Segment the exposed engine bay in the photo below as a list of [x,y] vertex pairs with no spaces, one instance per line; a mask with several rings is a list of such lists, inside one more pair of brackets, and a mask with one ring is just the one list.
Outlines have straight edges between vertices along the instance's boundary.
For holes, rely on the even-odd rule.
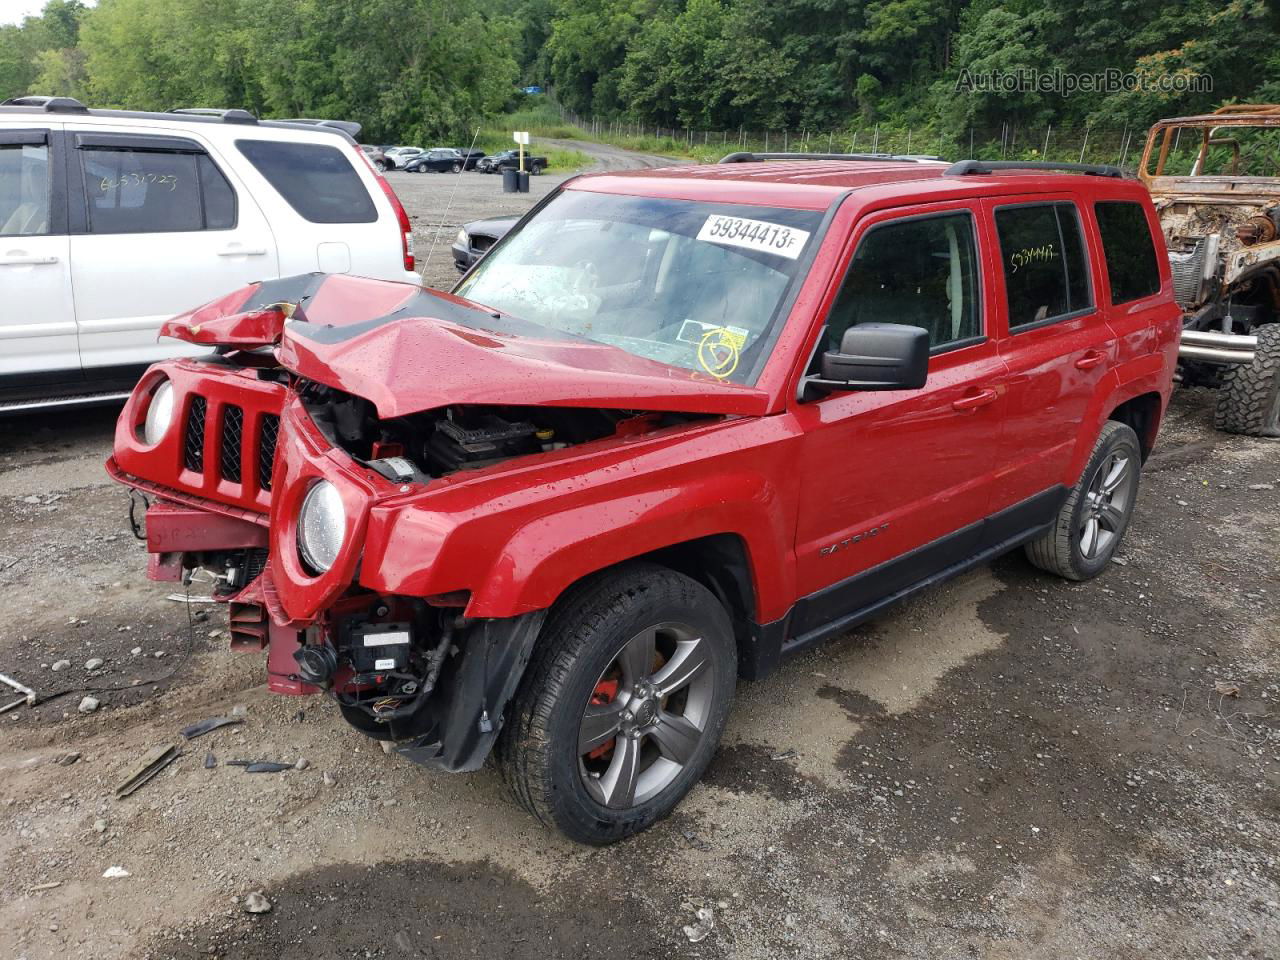
[[315,383],[307,383],[299,391],[313,421],[332,443],[394,482],[423,482],[462,470],[475,470],[523,456],[554,451],[621,434],[638,434],[699,419],[696,415],[672,413],[654,414],[610,409],[500,406],[453,406],[386,420],[379,419],[371,402]]
[[1158,210],[1169,248],[1177,301],[1190,316],[1192,329],[1213,329],[1228,333],[1244,333],[1256,325],[1274,321],[1280,313],[1280,220],[1280,204],[1241,204],[1178,200],[1159,203]]

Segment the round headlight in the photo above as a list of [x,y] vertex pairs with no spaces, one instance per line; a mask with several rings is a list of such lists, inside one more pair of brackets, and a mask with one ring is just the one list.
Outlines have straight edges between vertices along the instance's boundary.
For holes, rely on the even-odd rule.
[[174,393],[171,381],[165,380],[153,392],[146,413],[143,426],[143,439],[146,444],[153,445],[159,442],[168,430],[172,422],[174,413]]
[[455,240],[456,243],[464,247],[469,246],[469,235],[465,229],[460,229],[457,234]]
[[310,488],[303,501],[298,520],[297,531],[298,547],[303,558],[310,567],[317,572],[322,573],[330,569],[336,560],[345,536],[345,511],[338,489],[326,481],[320,481]]

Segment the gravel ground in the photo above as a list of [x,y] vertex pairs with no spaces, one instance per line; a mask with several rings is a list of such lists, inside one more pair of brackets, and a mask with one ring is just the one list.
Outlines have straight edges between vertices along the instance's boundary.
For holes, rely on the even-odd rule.
[[[112,410],[0,421],[0,669],[45,693],[98,686],[96,711],[78,712],[83,691],[0,717],[0,922],[6,957],[65,958],[583,957],[604,953],[645,958],[983,957],[1272,958],[1280,954],[1280,606],[1280,443],[1215,435],[1207,391],[1176,393],[1118,564],[1093,583],[1072,584],[1038,574],[1017,554],[936,589],[740,690],[724,744],[707,776],[671,819],[619,848],[579,848],[540,828],[505,799],[496,773],[443,776],[395,759],[345,725],[326,699],[268,696],[260,657],[227,653],[220,608],[188,622],[185,604],[166,599],[172,587],[144,580],[145,553],[124,522],[128,498],[100,470],[111,444]],[[496,179],[464,174],[449,225],[536,200],[502,195]],[[442,214],[448,177],[402,175],[394,183],[423,224]],[[185,752],[156,778],[123,800],[113,790],[147,750],[169,743]],[[177,730],[202,718],[240,712],[244,721],[185,744]],[[250,776],[229,759],[302,760],[305,768]],[[698,909],[712,920],[705,940],[689,941]],[[248,914],[248,895],[261,891],[274,909]]]

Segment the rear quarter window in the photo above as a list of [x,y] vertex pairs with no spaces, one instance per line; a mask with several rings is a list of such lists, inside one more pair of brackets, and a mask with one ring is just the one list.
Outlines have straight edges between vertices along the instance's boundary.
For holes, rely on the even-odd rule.
[[236,140],[236,147],[256,169],[300,216],[312,223],[368,223],[378,220],[377,210],[362,181],[344,151],[331,145],[259,140]]
[[1095,208],[1111,289],[1111,303],[1118,305],[1154,295],[1160,290],[1160,278],[1155,247],[1145,211],[1139,203],[1119,201],[1097,202]]

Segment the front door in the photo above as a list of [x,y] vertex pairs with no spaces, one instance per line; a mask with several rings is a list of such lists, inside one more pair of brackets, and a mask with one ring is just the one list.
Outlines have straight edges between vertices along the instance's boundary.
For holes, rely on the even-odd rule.
[[837,392],[795,408],[804,432],[796,552],[799,593],[807,598],[798,603],[789,628],[794,643],[976,553],[989,504],[1004,397],[999,387],[1005,370],[989,327],[982,251],[990,242],[980,234],[975,212],[963,203],[910,208],[878,215],[861,226],[847,271],[829,312],[819,351],[838,348],[844,331],[853,324],[891,321],[928,329],[932,347],[927,384],[919,391]]
[[66,219],[66,203],[55,155],[56,126],[46,126],[35,130],[0,130],[0,378],[0,390],[36,383],[73,382],[80,378]]
[[72,155],[73,189],[71,254],[81,356],[88,375],[193,352],[190,345],[171,340],[156,342],[162,321],[255,281],[278,277],[278,257],[272,232],[251,196],[201,143],[189,137],[133,133],[106,134],[74,129],[67,134]]

